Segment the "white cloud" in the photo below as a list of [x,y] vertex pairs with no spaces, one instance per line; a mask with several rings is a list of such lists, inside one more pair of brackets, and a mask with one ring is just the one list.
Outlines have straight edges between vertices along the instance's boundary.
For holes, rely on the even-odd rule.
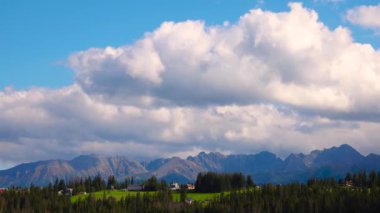
[[379,33],[380,31],[380,4],[376,5],[362,6],[359,6],[354,8],[347,11],[345,16],[347,20],[353,24],[368,28],[375,30]]
[[2,161],[21,162],[54,158],[67,158],[81,154],[96,153],[110,155],[126,155],[132,158],[149,158],[163,156],[182,155],[202,150],[231,152],[238,153],[256,152],[262,150],[270,150],[283,156],[290,152],[305,152],[315,148],[321,148],[348,142],[366,152],[378,149],[376,131],[380,131],[380,123],[334,120],[318,116],[304,116],[289,108],[277,107],[271,104],[231,105],[201,107],[181,106],[151,107],[137,107],[130,105],[114,105],[97,101],[83,93],[79,87],[73,86],[56,90],[34,89],[27,91],[0,92],[0,121],[0,142],[1,146],[0,155]]
[[[291,11],[278,13],[255,9],[242,16],[237,24],[226,26],[207,26],[201,21],[189,21],[177,23],[166,22],[153,32],[147,34],[134,45],[115,48],[91,49],[71,56],[70,61],[76,72],[78,82],[89,94],[101,96],[108,101],[121,100],[129,104],[133,96],[150,96],[154,102],[191,105],[245,103],[274,102],[310,110],[329,111],[344,113],[359,113],[366,112],[380,113],[379,105],[372,100],[380,99],[380,53],[373,49],[371,45],[353,42],[349,30],[342,27],[331,30],[318,20],[317,12],[304,8],[300,3],[289,3]],[[136,60],[149,68],[128,66]],[[110,57],[108,52],[118,52]],[[149,46],[139,45],[148,42]],[[145,57],[150,54],[155,57]]]

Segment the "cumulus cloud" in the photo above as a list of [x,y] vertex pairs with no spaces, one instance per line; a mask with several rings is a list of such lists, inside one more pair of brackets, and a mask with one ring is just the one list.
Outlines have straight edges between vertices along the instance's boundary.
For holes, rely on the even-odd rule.
[[188,106],[146,107],[138,107],[131,105],[114,105],[95,100],[82,91],[80,87],[74,86],[57,90],[33,89],[29,91],[10,91],[0,93],[0,116],[1,124],[0,129],[1,159],[13,162],[21,162],[33,160],[56,158],[69,158],[76,155],[90,153],[96,153],[108,155],[125,155],[136,159],[167,156],[195,154],[200,151],[220,151],[230,153],[250,153],[262,150],[270,150],[283,156],[291,152],[305,152],[315,148],[319,148],[346,143],[362,147],[362,152],[377,148],[375,133],[380,130],[380,123],[333,120],[318,116],[304,116],[286,107],[277,107],[271,104],[234,105],[212,106],[203,108]]
[[[130,95],[147,97],[152,96],[152,101],[186,105],[239,104],[249,104],[261,102],[274,102],[306,109],[347,113],[380,113],[380,109],[375,100],[380,99],[380,53],[367,44],[354,43],[348,29],[341,27],[331,30],[318,20],[318,15],[315,11],[307,9],[298,3],[291,3],[289,12],[276,13],[255,9],[242,16],[236,24],[225,26],[207,26],[202,21],[190,21],[175,23],[167,21],[154,31],[147,34],[135,44],[119,47],[108,47],[104,49],[92,49],[74,54],[70,58],[70,64],[76,72],[77,83],[88,93],[102,97],[109,101],[117,97],[127,103],[135,99]],[[139,65],[133,66],[129,65],[135,63]]]
[[69,158],[79,154],[94,153],[146,158],[195,154],[200,151],[220,151],[228,153],[243,153],[269,150],[284,156],[290,152],[307,152],[313,149],[348,143],[366,153],[380,148],[376,136],[380,129],[380,108],[377,102],[380,98],[380,53],[370,45],[354,42],[348,29],[341,27],[330,29],[318,20],[318,14],[298,3],[290,3],[290,11],[278,13],[256,9],[250,11],[233,24],[209,26],[202,21],[166,22],[153,31],[147,33],[134,44],[118,47],[94,48],[71,54],[68,62],[75,72],[75,82],[70,86],[54,90],[41,88],[19,91],[8,89],[0,92],[0,163],[18,162],[54,158]]
[[380,33],[380,4],[376,5],[372,5],[366,6],[365,5],[356,7],[347,11],[345,16],[347,20],[353,24],[361,26],[367,28],[375,30],[378,33]]

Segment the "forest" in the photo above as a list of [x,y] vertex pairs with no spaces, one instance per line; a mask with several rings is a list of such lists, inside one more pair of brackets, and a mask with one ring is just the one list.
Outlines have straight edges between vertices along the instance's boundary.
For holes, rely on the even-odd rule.
[[242,173],[220,174],[212,172],[208,172],[206,173],[199,173],[196,180],[195,185],[195,189],[197,192],[210,193],[217,192],[221,192],[241,189],[245,187],[250,188],[254,186],[254,183],[252,178],[249,174],[246,178]]
[[[173,192],[164,187],[157,187],[155,193],[148,193],[139,192],[134,196],[126,196],[119,199],[108,197],[96,198],[90,193],[86,198],[72,202],[69,196],[59,194],[60,187],[68,187],[71,183],[65,184],[60,180],[45,187],[32,186],[26,189],[12,188],[0,193],[0,212],[380,212],[380,173],[363,171],[358,173],[348,174],[342,179],[311,179],[306,183],[295,183],[284,185],[264,184],[266,185],[255,186],[251,177],[245,177],[240,174],[225,174],[207,173],[199,174],[195,186],[210,185],[220,188],[211,191],[222,191],[214,199],[189,203],[182,199],[178,201],[173,200]],[[86,179],[88,186],[83,182],[85,188],[96,190],[109,187],[114,183],[112,178],[105,180],[95,177]],[[162,183],[153,178],[147,181],[161,186]],[[206,188],[199,188],[198,191],[206,191]],[[185,190],[182,194],[186,196]]]

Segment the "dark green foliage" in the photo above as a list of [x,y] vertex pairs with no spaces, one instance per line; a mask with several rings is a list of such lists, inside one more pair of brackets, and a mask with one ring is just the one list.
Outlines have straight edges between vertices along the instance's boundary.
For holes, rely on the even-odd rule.
[[66,189],[66,185],[64,180],[60,180],[58,184],[58,190],[65,190]]
[[100,191],[106,189],[106,185],[105,182],[100,175],[97,175],[92,181],[91,187],[92,185],[92,190],[90,191]]
[[146,180],[143,184],[144,191],[163,191],[168,189],[168,186],[165,180],[161,180],[161,182],[158,182],[158,179],[154,176],[152,176],[152,177]]
[[[189,204],[182,202],[174,202],[170,191],[159,191],[153,194],[143,193],[125,197],[119,200],[104,195],[102,199],[96,199],[91,195],[74,203],[70,203],[70,196],[58,195],[57,190],[65,185],[58,181],[43,188],[31,186],[27,189],[12,188],[0,194],[0,213],[15,212],[142,212],[227,212],[320,212],[380,212],[380,188],[379,173],[373,172],[369,173],[363,172],[348,174],[344,179],[337,181],[333,179],[311,179],[306,184],[296,183],[285,185],[278,185],[268,184],[241,190],[235,190],[228,193],[222,193],[214,199],[206,202],[196,202]],[[222,182],[229,186],[241,187],[242,180],[248,187],[250,176],[246,180],[238,175],[220,175],[218,180],[214,174],[200,174],[199,182],[206,180],[203,176],[209,177],[211,181]],[[86,182],[92,186],[106,187],[103,180],[80,180],[68,182],[66,187],[74,186],[87,188]],[[157,179],[153,177],[146,181],[158,186]],[[182,191],[180,197],[183,202],[186,197],[186,191]]]
[[42,189],[38,187],[31,187],[28,189],[12,189],[7,192],[0,194],[0,212],[68,212],[71,208],[71,203],[69,197],[65,196],[61,196],[54,192],[54,189],[50,189],[47,187]]
[[249,175],[247,176],[246,187],[249,188],[256,186],[255,185],[253,181],[253,179],[251,175]]
[[117,182],[114,176],[109,176],[107,183],[107,189],[112,189],[117,188]]
[[355,189],[343,187],[337,185],[336,187],[319,185],[319,181],[309,186],[302,184],[291,184],[284,186],[277,186],[268,184],[254,190],[248,190],[241,192],[233,192],[228,196],[222,196],[218,199],[211,202],[206,208],[206,212],[216,212],[220,210],[223,212],[379,212],[380,208],[380,204],[378,201],[380,194],[379,190],[369,193],[368,190],[361,188]]
[[152,177],[145,181],[144,186],[144,190],[147,191],[157,191],[159,187],[158,184],[159,186],[157,178],[154,176],[152,176]]
[[197,192],[211,193],[214,192],[220,192],[232,190],[241,189],[245,187],[246,185],[246,180],[245,176],[241,173],[224,174],[220,174],[212,172],[208,172],[206,173],[202,173],[198,174],[197,179],[195,184],[195,188]]

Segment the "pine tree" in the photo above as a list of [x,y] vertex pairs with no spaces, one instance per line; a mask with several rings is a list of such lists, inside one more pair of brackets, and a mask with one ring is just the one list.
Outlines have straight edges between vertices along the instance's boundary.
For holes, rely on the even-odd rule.
[[248,175],[247,177],[246,186],[247,188],[251,188],[255,186],[253,185],[255,185],[251,175]]

